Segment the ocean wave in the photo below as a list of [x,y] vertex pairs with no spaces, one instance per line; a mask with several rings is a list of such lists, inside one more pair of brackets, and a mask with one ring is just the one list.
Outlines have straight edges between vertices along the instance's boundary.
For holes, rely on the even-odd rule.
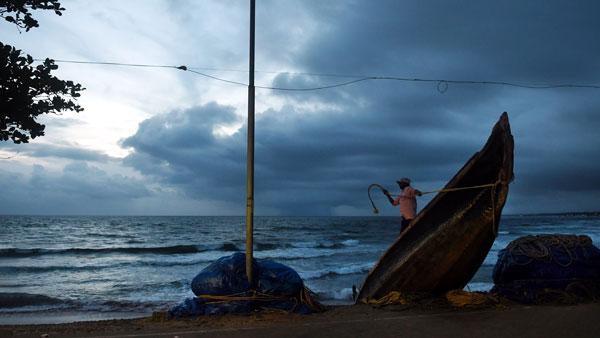
[[[225,251],[227,252],[232,251],[240,251],[240,250],[235,244],[231,243],[224,243],[216,247],[216,250],[219,251]],[[205,249],[204,251],[206,251]]]
[[6,274],[13,273],[43,273],[47,272],[70,271],[97,271],[105,269],[113,266],[99,265],[76,266],[72,265],[52,266],[33,266],[22,265],[18,266],[0,266],[0,273]]
[[[48,255],[86,255],[107,254],[116,253],[139,254],[186,254],[202,252],[209,249],[201,249],[195,245],[173,245],[175,246],[155,247],[123,247],[101,248],[79,248],[57,249],[32,248],[28,249],[16,248],[10,248],[0,249],[0,258],[11,258],[34,257]],[[223,251],[230,251],[226,243],[221,246]]]
[[239,252],[241,250],[234,250],[230,251],[207,251],[190,255],[183,257],[176,257],[172,258],[166,257],[160,259],[144,260],[135,262],[140,265],[159,266],[171,267],[172,266],[184,266],[203,265],[207,265],[222,257],[231,255],[235,252]]
[[113,261],[109,264],[82,264],[75,262],[71,264],[51,265],[44,266],[28,265],[10,265],[0,266],[0,274],[10,275],[8,274],[31,273],[40,274],[56,272],[80,272],[84,271],[89,272],[96,272],[114,268],[124,268],[149,266],[162,267],[191,266],[205,266],[222,257],[230,255],[238,251],[205,251],[193,255],[177,256],[173,256],[161,255],[160,258],[154,257],[149,257],[132,260]]
[[343,275],[361,274],[369,272],[372,267],[374,263],[372,262],[362,264],[349,266],[345,267],[340,267],[303,272],[299,273],[302,278],[307,280],[316,279],[320,279],[326,277],[331,277]]
[[51,311],[57,311],[61,312],[68,311],[99,312],[144,312],[159,311],[170,307],[175,300],[157,301],[115,300],[78,300],[76,301],[59,299],[42,295],[19,293],[10,294],[4,293],[0,293],[0,314],[40,313],[42,314]]
[[353,292],[352,288],[341,288],[343,289],[331,290],[312,290],[319,296],[320,300],[327,304],[332,304],[330,305],[339,304],[351,304],[353,301]]
[[273,250],[282,248],[291,247],[287,244],[271,243],[256,243],[255,246],[256,250],[259,251]]
[[68,304],[68,301],[39,294],[19,293],[0,293],[0,308],[4,309],[9,308],[19,308],[28,306],[32,306],[49,305],[54,306],[64,304]]
[[132,235],[126,235],[110,233],[109,233],[89,232],[85,235],[90,237],[109,238],[133,238]]
[[359,240],[355,239],[349,239],[344,241],[341,243],[345,246],[359,246],[357,245],[361,242]]
[[275,260],[294,260],[303,259],[301,260],[329,257],[339,253],[339,250],[331,249],[309,248],[291,248],[287,249],[280,249],[254,252],[254,257],[258,259]]
[[473,292],[477,291],[486,292],[490,291],[491,289],[494,285],[494,283],[487,283],[478,282],[474,283],[470,283],[465,286],[464,290]]
[[305,248],[328,249],[338,249],[348,247],[353,247],[359,245],[360,241],[356,239],[349,239],[343,241],[339,243],[335,243],[330,241],[322,241],[316,242],[318,241],[304,242],[294,243],[290,246],[297,248]]

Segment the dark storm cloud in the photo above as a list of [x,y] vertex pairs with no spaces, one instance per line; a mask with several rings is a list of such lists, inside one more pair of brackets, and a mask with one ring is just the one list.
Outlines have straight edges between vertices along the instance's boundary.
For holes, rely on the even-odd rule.
[[[421,190],[439,189],[485,143],[493,125],[503,111],[508,111],[515,139],[515,180],[505,212],[546,212],[596,209],[600,183],[595,175],[600,169],[600,139],[596,136],[600,123],[600,96],[598,90],[574,88],[539,90],[493,85],[448,83],[447,91],[440,93],[437,82],[408,82],[378,79],[326,90],[302,92],[258,90],[288,102],[281,110],[268,109],[256,118],[256,208],[286,214],[333,214],[337,210],[369,212],[365,191],[369,183],[381,183],[393,190],[395,179],[409,175]],[[266,61],[292,65],[294,69],[310,73],[319,73],[435,79],[515,82],[527,84],[552,84],[561,83],[596,84],[600,69],[600,23],[596,18],[600,5],[596,2],[529,1],[525,2],[357,1],[351,2],[311,1],[298,8],[274,1],[261,3],[257,8],[257,66]],[[194,198],[212,198],[239,203],[242,214],[245,196],[246,126],[227,138],[213,136],[214,126],[235,122],[232,108],[211,104],[202,107],[152,118],[141,124],[138,132],[122,144],[135,150],[124,162],[163,183],[178,187]],[[348,81],[353,78],[281,74],[267,87],[306,88],[325,86]],[[289,20],[292,11],[305,20],[307,26]]]
[[[315,5],[313,13],[323,33],[317,34],[294,57],[295,62],[308,72],[486,81],[505,81],[529,84],[597,84],[600,67],[600,24],[595,18],[600,9],[598,2],[444,2],[418,2],[377,1]],[[433,83],[395,83],[391,81],[375,81],[347,86],[335,91],[309,93],[309,98],[339,104],[345,113],[352,104],[362,103],[363,118],[353,116],[353,122],[365,130],[355,129],[357,137],[379,132],[403,152],[401,156],[381,143],[371,145],[380,156],[374,167],[405,165],[408,159],[421,180],[444,181],[442,162],[464,158],[468,148],[476,150],[482,145],[495,119],[503,111],[509,111],[516,141],[514,193],[529,195],[528,204],[514,204],[513,211],[564,211],[565,207],[580,210],[597,209],[597,200],[579,192],[600,192],[600,185],[594,174],[600,169],[599,157],[600,139],[596,136],[600,123],[600,96],[595,89],[564,89],[538,90],[492,85],[463,85],[450,83],[447,93],[440,94]],[[275,84],[288,86],[319,85],[304,79],[292,80],[282,77]],[[299,104],[306,97],[293,91],[279,94]],[[563,195],[561,203],[547,204],[548,194]],[[411,134],[410,140],[396,138],[395,133]],[[446,162],[446,167],[453,167],[452,162]]]
[[[388,184],[399,178],[400,173],[413,173],[416,179],[427,180],[431,177],[446,176],[461,165],[476,150],[466,142],[457,141],[447,145],[423,136],[399,133],[391,134],[382,133],[375,128],[365,128],[361,125],[366,117],[358,111],[350,109],[342,113],[323,111],[316,114],[299,112],[292,106],[286,106],[279,111],[269,110],[258,116],[256,124],[256,147],[255,168],[257,212],[289,214],[328,215],[334,213],[336,208],[350,207],[365,211],[368,207],[365,190],[369,184],[386,179]],[[236,201],[240,207],[238,212],[242,214],[245,196],[246,125],[231,136],[221,137],[214,136],[212,130],[220,123],[234,121],[233,109],[212,103],[205,106],[154,117],[142,123],[137,133],[124,141],[122,145],[134,148],[134,152],[125,159],[124,163],[159,181],[187,192],[189,196],[198,199],[209,198],[225,201]],[[180,139],[174,135],[185,135],[186,145],[182,149]],[[189,123],[193,120],[203,122]]]
[[110,174],[98,168],[82,162],[76,162],[66,166],[61,172],[55,172],[48,170],[41,166],[34,166],[31,175],[0,170],[0,180],[3,184],[2,194],[0,194],[0,213],[5,214],[34,213],[39,214],[82,214],[129,213],[128,209],[132,200],[147,197],[153,194],[146,186],[144,182],[137,179],[116,174]]
[[229,197],[234,197],[239,185],[245,181],[245,141],[238,132],[226,140],[213,134],[213,127],[227,125],[236,122],[237,118],[232,107],[226,107],[212,103],[205,106],[183,111],[156,116],[141,123],[136,134],[122,141],[123,147],[131,147],[136,151],[125,158],[123,163],[137,169],[142,173],[163,183],[176,186],[187,192],[191,197],[199,199],[214,198],[224,199],[224,193]]
[[112,157],[101,151],[86,149],[76,145],[68,144],[49,144],[32,142],[30,143],[18,144],[9,143],[1,144],[0,150],[3,150],[7,152],[18,152],[20,156],[29,156],[35,158],[47,158],[64,159],[91,162],[104,163],[111,161],[118,161],[118,158]]
[[112,160],[116,160],[116,159],[100,151],[91,150],[69,145],[32,144],[31,146],[25,145],[24,144],[22,152],[28,155],[41,158],[46,157],[50,157],[74,160],[105,163]]
[[436,1],[357,1],[343,3],[315,5],[313,13],[323,34],[316,34],[309,44],[296,55],[295,60],[312,71],[381,75],[380,71],[398,76],[403,75],[443,76],[452,75],[467,78],[483,76],[502,76],[501,80],[538,81],[561,80],[566,76],[575,81],[584,80],[595,81],[594,72],[598,71],[598,61],[591,49],[597,51],[600,38],[597,33],[598,24],[596,16],[600,9],[600,4],[594,1],[565,2],[561,1],[506,1],[502,2],[482,1],[456,1],[452,2]]

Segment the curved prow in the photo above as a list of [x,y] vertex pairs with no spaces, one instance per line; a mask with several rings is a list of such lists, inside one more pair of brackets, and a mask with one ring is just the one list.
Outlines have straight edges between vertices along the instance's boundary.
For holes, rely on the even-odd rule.
[[393,291],[408,292],[414,291],[439,293],[454,289],[462,289],[470,280],[482,264],[496,237],[502,209],[508,196],[508,183],[513,179],[513,156],[514,142],[511,132],[507,113],[503,113],[493,129],[490,136],[481,151],[473,155],[448,183],[443,190],[466,187],[487,186],[480,188],[438,193],[416,217],[411,224],[386,251],[372,269],[362,284],[357,297],[357,301],[367,298],[380,298]]

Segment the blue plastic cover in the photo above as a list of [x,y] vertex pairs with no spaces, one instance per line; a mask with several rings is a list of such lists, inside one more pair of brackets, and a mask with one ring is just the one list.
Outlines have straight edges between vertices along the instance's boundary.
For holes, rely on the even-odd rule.
[[220,314],[235,312],[248,312],[261,307],[280,309],[297,313],[310,313],[314,311],[303,303],[299,302],[300,295],[304,288],[303,282],[300,276],[291,268],[282,264],[270,261],[257,261],[253,258],[253,273],[256,281],[253,286],[247,281],[246,270],[246,254],[238,252],[230,256],[220,258],[202,270],[193,279],[191,285],[192,290],[196,296],[210,295],[215,296],[228,296],[235,295],[243,297],[248,297],[252,295],[254,290],[260,293],[275,296],[283,296],[290,299],[282,300],[259,301],[253,300],[215,301],[209,298],[188,298],[182,303],[171,308],[168,314],[168,319],[197,317],[201,315]]
[[[214,262],[199,272],[192,281],[191,286],[193,292],[196,296],[205,295],[227,296],[247,291],[254,288],[248,281],[246,274],[246,254],[238,252],[230,256],[223,257]],[[253,259],[253,272],[258,272],[258,266]]]
[[285,265],[276,262],[268,261],[260,261],[258,264],[259,275],[257,289],[261,293],[265,294],[287,296],[294,297],[300,294],[304,286],[301,278],[296,271]]

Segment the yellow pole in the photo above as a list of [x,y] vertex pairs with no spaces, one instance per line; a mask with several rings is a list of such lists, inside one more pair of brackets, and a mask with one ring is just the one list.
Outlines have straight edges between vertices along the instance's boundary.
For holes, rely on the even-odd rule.
[[250,0],[250,64],[248,94],[248,126],[247,157],[247,201],[246,224],[246,272],[248,280],[252,285],[253,281],[252,261],[253,257],[253,224],[254,202],[254,138],[255,116],[254,105],[255,107],[254,78],[254,58],[255,14],[255,0]]

